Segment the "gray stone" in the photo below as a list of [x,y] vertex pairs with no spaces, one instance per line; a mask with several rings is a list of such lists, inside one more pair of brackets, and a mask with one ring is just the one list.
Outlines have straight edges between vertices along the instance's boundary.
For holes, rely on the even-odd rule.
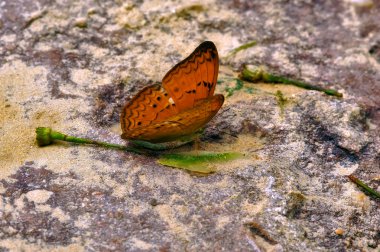
[[[367,195],[347,179],[347,175],[354,174],[375,189],[380,190],[379,88],[380,82],[380,30],[378,2],[365,1],[360,5],[351,1],[325,1],[316,3],[308,1],[203,1],[197,4],[180,1],[30,1],[17,0],[0,2],[0,251],[165,251],[376,251],[380,249],[380,201]],[[244,64],[265,65],[269,71],[343,92],[343,98],[330,97],[322,93],[279,84],[245,83],[243,88],[227,98],[221,110],[205,129],[199,148],[210,151],[239,151],[246,157],[218,166],[216,172],[207,176],[197,176],[188,172],[158,165],[157,158],[90,146],[82,146],[60,143],[41,148],[35,142],[35,127],[46,126],[68,134],[122,144],[126,143],[120,138],[119,113],[124,104],[144,86],[160,81],[166,72],[204,40],[214,40],[221,58],[220,81],[216,92],[226,94],[226,87],[234,87],[237,74]],[[255,39],[257,45],[226,58],[230,50]],[[282,91],[284,102],[275,95],[277,91]],[[181,151],[192,150],[194,146],[186,146]]]

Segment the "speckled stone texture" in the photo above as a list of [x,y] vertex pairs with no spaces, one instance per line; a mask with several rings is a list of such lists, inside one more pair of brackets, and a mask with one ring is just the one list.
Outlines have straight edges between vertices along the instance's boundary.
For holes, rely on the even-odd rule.
[[[378,1],[183,1],[93,1],[7,0],[0,3],[0,251],[378,251],[380,247],[380,201],[367,195],[347,179],[347,175],[353,174],[380,191],[380,5]],[[245,154],[244,158],[218,166],[216,172],[207,176],[199,176],[157,164],[157,158],[88,146],[82,146],[60,143],[41,148],[35,144],[35,127],[45,126],[73,135],[124,144],[120,137],[119,114],[123,104],[144,86],[158,82],[171,67],[186,56],[203,40],[214,40],[221,58],[220,81],[216,93],[227,94],[226,88],[235,86],[235,78],[244,65],[264,65],[271,72],[341,91],[344,98],[331,97],[319,92],[283,85],[244,83],[244,87],[227,98],[220,112],[208,125],[199,145],[199,149],[211,151],[237,151]],[[227,58],[231,49],[256,39],[257,45]],[[275,95],[279,91],[283,94],[284,100]],[[190,150],[195,147],[187,146],[182,151]]]

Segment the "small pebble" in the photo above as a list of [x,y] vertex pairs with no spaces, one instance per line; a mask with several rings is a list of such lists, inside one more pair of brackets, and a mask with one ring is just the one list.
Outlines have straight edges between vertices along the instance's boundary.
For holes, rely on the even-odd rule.
[[341,228],[337,228],[335,231],[336,234],[341,236],[342,235],[344,234],[344,230]]
[[84,18],[80,18],[75,21],[75,26],[79,28],[87,28],[87,20]]

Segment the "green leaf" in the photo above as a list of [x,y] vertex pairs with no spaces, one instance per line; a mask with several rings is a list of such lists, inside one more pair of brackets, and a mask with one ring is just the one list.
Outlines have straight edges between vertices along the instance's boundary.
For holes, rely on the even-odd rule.
[[181,153],[167,154],[163,154],[157,162],[163,165],[183,169],[193,172],[201,173],[206,174],[211,173],[216,171],[216,164],[225,162],[237,159],[243,157],[242,153],[230,152],[226,153],[204,152],[198,152],[194,153]]

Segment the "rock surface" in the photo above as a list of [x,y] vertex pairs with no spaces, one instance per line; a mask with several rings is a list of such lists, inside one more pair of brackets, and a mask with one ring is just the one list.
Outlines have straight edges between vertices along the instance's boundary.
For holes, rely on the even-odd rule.
[[[380,4],[373,1],[322,1],[317,4],[306,0],[293,3],[286,1],[82,1],[15,0],[0,2],[0,223],[0,251],[210,251],[329,251],[376,251],[380,249],[380,201],[368,196],[348,180],[346,175],[353,174],[380,191],[380,140],[379,135],[380,109]],[[286,85],[244,83],[244,87],[228,97],[220,112],[208,126],[200,144],[200,149],[218,151],[238,151],[245,154],[245,158],[220,166],[216,172],[207,176],[195,176],[184,171],[157,165],[156,158],[87,146],[79,146],[62,143],[40,148],[36,144],[34,131],[37,126],[47,126],[69,134],[123,144],[120,138],[119,115],[122,105],[144,86],[159,81],[168,70],[204,40],[214,40],[221,57],[220,84],[215,92],[227,94],[226,87],[235,87],[234,77],[243,64],[265,65],[270,71],[338,90],[345,95],[342,99]],[[230,50],[255,39],[258,44],[227,58]],[[284,99],[278,98],[277,91],[281,91]]]

